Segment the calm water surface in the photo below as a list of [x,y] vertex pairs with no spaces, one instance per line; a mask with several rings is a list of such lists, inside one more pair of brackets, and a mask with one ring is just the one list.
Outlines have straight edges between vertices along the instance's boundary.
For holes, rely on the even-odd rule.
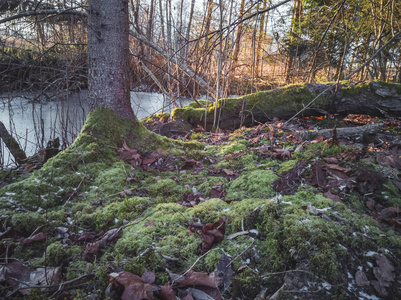
[[[40,104],[32,102],[33,96],[0,95],[0,120],[17,140],[25,151],[28,156],[32,155],[38,151],[38,149],[46,146],[48,140],[59,137],[64,148],[71,144],[79,133],[85,121],[88,112],[87,95],[87,91],[80,91],[82,92],[61,96],[58,101],[46,102]],[[171,112],[173,106],[168,104],[168,100],[164,98],[162,94],[141,92],[131,92],[131,103],[136,116],[140,119],[155,113],[161,112],[164,104],[164,112]],[[0,165],[5,166],[13,165],[12,157],[10,157],[8,150],[0,139]],[[186,105],[189,101],[184,99],[179,101],[179,105]]]

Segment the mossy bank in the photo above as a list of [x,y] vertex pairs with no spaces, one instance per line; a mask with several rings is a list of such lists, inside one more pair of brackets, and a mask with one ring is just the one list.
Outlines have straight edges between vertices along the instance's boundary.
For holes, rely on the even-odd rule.
[[[3,188],[0,192],[1,221],[4,228],[13,228],[16,239],[6,235],[0,239],[8,257],[26,262],[32,269],[61,267],[64,281],[76,279],[92,273],[91,281],[66,291],[73,299],[107,298],[108,273],[124,270],[141,276],[145,271],[154,271],[156,285],[173,284],[173,288],[181,288],[172,282],[172,274],[182,274],[190,268],[211,274],[224,256],[229,258],[229,266],[233,275],[229,280],[227,288],[219,290],[225,299],[294,299],[344,299],[401,297],[400,265],[401,257],[401,238],[395,230],[367,215],[364,197],[356,188],[353,194],[344,194],[341,202],[326,197],[320,187],[310,183],[313,172],[305,167],[303,177],[305,181],[288,185],[289,195],[280,195],[275,189],[273,184],[300,166],[335,158],[343,153],[356,152],[355,148],[331,145],[323,141],[306,145],[302,152],[295,154],[295,145],[286,144],[286,150],[293,154],[290,160],[263,150],[271,147],[272,139],[263,138],[251,143],[254,130],[239,130],[219,146],[205,144],[197,141],[185,142],[168,139],[147,131],[141,124],[117,118],[110,110],[102,108],[91,113],[81,133],[73,145],[50,160],[29,178]],[[225,237],[202,254],[200,246],[204,241],[200,232],[206,223],[217,222],[221,216],[225,221]],[[399,206],[399,191],[386,180],[380,180],[378,189],[389,197],[382,205]],[[129,149],[136,149],[142,160],[141,164],[127,164],[118,154],[125,141]],[[375,172],[393,172],[388,168],[376,165],[374,161],[362,162],[348,158],[343,162],[355,167],[360,164]],[[95,250],[91,246],[107,232],[120,227],[119,234]],[[61,296],[56,290],[43,289],[42,295],[32,289],[29,295],[32,299]],[[31,242],[25,240],[43,232],[47,239]],[[3,289],[0,295],[5,296],[11,290]]]

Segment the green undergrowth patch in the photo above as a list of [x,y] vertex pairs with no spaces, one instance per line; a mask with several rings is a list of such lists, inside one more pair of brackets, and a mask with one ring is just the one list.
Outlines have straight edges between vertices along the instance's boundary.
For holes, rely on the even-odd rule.
[[227,195],[225,199],[230,200],[248,198],[267,198],[273,196],[275,193],[271,185],[278,177],[270,170],[255,170],[251,171],[243,172],[240,177],[231,182],[227,190]]
[[[47,162],[45,166],[28,179],[3,188],[0,192],[1,221],[4,228],[12,226],[24,239],[41,231],[49,235],[45,242],[24,244],[22,240],[8,240],[8,256],[29,261],[32,266],[64,267],[65,278],[70,280],[89,273],[96,273],[93,284],[101,297],[108,283],[107,271],[124,270],[140,275],[150,270],[155,272],[156,284],[161,285],[171,282],[170,273],[181,274],[191,267],[196,271],[213,272],[224,255],[230,258],[230,267],[235,273],[225,298],[237,299],[258,297],[262,291],[266,291],[266,297],[270,297],[283,286],[283,295],[291,295],[290,291],[307,289],[324,284],[330,287],[330,295],[340,295],[354,283],[357,271],[364,270],[370,281],[375,280],[378,266],[375,255],[384,255],[397,271],[400,267],[401,239],[399,235],[367,215],[364,199],[357,192],[351,193],[340,203],[323,196],[320,188],[302,184],[295,190],[293,195],[284,196],[277,194],[272,185],[283,173],[292,169],[298,162],[333,157],[351,149],[322,142],[311,143],[299,153],[292,153],[291,159],[269,157],[272,153],[256,153],[247,139],[251,131],[241,129],[222,146],[206,146],[195,141],[188,143],[166,139],[122,121],[119,125],[109,110],[102,109],[91,114],[75,144]],[[125,140],[130,148],[138,148],[143,156],[157,149],[164,159],[171,159],[170,165],[164,169],[138,169],[122,161],[117,152]],[[89,242],[75,241],[81,233],[98,234],[97,241],[107,230],[122,228],[118,238],[109,241],[85,261],[82,256]],[[225,237],[202,254],[200,248],[204,224],[217,222],[221,218],[225,220]],[[397,188],[388,175],[380,182],[383,189],[374,192],[375,197],[381,197],[394,206],[400,205]],[[357,162],[371,171],[391,174],[391,169],[377,166],[374,162]],[[85,287],[76,291],[77,299],[86,299],[93,291]],[[290,286],[288,279],[289,274],[297,274],[299,286]],[[352,290],[345,295],[358,299],[358,291]],[[372,284],[366,292],[379,297]],[[303,88],[294,86],[291,93],[301,93]],[[393,282],[391,291],[397,291],[399,283]],[[103,124],[100,118],[104,118],[113,126]],[[64,235],[56,232],[68,229]]]

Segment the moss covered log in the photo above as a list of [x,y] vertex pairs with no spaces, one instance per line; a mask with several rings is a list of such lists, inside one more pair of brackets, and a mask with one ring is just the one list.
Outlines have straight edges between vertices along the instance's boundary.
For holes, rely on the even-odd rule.
[[[221,111],[219,124],[219,128],[232,130],[242,125],[249,126],[259,122],[263,123],[276,117],[280,119],[289,119],[311,102],[314,98],[327,88],[332,87],[315,101],[311,107],[303,112],[302,116],[321,115],[326,113],[337,114],[348,114],[352,113],[386,117],[401,117],[401,84],[392,84],[376,81],[356,85],[349,82],[344,82],[337,87],[333,84],[313,84],[291,85],[269,91],[264,91],[233,99],[220,99],[217,104],[217,109]],[[211,129],[215,107],[215,102],[210,102],[206,108],[199,108],[192,104],[186,107],[175,109],[172,113],[172,119],[182,119],[193,126],[200,125],[204,126],[206,118],[207,129]]]

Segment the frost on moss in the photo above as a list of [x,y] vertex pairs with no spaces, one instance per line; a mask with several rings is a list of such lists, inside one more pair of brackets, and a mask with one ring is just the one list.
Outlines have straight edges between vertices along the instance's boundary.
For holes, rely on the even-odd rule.
[[227,194],[225,199],[228,200],[240,199],[249,198],[267,198],[273,196],[275,193],[271,185],[278,177],[270,170],[255,170],[242,173],[240,177],[230,183],[228,189]]

